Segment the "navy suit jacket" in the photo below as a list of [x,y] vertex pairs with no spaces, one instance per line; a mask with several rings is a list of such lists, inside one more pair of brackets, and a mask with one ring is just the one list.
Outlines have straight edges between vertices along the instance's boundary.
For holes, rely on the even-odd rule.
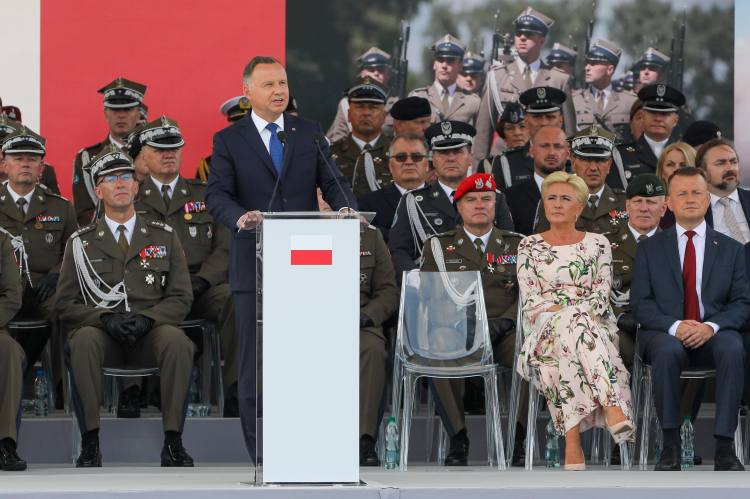
[[[683,309],[684,296],[682,273],[678,246],[676,225],[639,243],[634,264],[632,284],[630,290],[630,301],[632,312],[644,330],[654,330],[667,332],[674,322],[684,320]],[[744,248],[740,243],[707,227],[701,287],[701,299],[704,309],[703,322],[712,322],[719,325],[720,330],[740,330],[750,313],[750,298],[748,294],[748,278],[746,274]]]
[[[742,188],[738,188],[737,191],[741,206],[747,220],[750,222],[750,192]],[[711,205],[709,205],[708,210],[705,216],[705,219],[708,225],[713,228],[714,226],[714,222]]]
[[399,203],[402,196],[395,183],[392,183],[381,189],[363,194],[357,198],[359,209],[364,212],[377,212],[371,223],[380,230],[387,245],[389,233]]
[[[256,285],[255,256],[256,230],[237,230],[237,221],[248,211],[269,211],[269,204],[278,176],[270,156],[249,113],[245,117],[214,135],[211,170],[205,196],[206,205],[210,214],[232,231],[229,268],[229,283],[232,291],[255,292]],[[347,206],[347,200],[352,209],[358,209],[348,181],[334,165],[333,173],[313,142],[312,135],[317,132],[323,136],[320,124],[284,113],[284,130],[288,138],[286,146],[288,150],[282,170],[282,176],[270,212],[304,211],[319,211],[317,199],[316,186],[321,188],[325,200],[335,211]],[[322,140],[320,146],[328,161],[333,164],[327,140]],[[337,182],[341,184],[346,196],[342,194]]]
[[516,232],[525,235],[531,235],[534,230],[534,224],[539,203],[541,199],[541,193],[535,179],[533,178],[517,183],[503,191],[506,197],[506,201],[509,207]]

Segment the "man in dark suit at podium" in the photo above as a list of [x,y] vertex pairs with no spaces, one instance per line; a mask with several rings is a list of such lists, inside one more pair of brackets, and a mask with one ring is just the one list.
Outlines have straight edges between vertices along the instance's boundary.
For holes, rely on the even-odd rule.
[[[332,164],[331,154],[320,124],[285,113],[289,99],[288,81],[285,68],[273,57],[255,56],[243,71],[243,93],[252,103],[252,112],[214,135],[211,173],[205,195],[206,205],[211,215],[232,230],[229,269],[229,281],[236,309],[236,323],[239,340],[239,372],[238,389],[240,413],[245,440],[251,458],[256,462],[256,267],[255,263],[256,231],[262,212],[318,211],[316,184],[322,191],[324,200],[335,210],[357,210],[357,205],[348,182]],[[318,150],[315,140],[319,142],[322,154]]]

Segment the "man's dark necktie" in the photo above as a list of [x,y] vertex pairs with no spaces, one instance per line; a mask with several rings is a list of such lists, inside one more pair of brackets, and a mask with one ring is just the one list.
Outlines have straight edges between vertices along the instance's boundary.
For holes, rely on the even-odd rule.
[[120,224],[117,229],[119,233],[118,244],[122,250],[124,255],[128,255],[127,254],[129,248],[129,244],[125,235],[126,226]]
[[169,185],[162,185],[161,190],[163,194],[163,199],[166,207],[169,208],[170,200],[170,198],[168,194],[169,189]]
[[683,266],[684,310],[684,320],[692,320],[700,322],[700,306],[697,292],[696,275],[696,257],[695,248],[692,239],[696,233],[693,231],[686,231],[685,234],[688,238],[685,251]]

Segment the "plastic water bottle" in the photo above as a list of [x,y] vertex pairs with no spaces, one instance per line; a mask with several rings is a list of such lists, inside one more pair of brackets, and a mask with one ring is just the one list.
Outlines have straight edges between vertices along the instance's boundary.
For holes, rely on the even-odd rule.
[[385,465],[386,469],[398,469],[400,462],[399,435],[399,431],[395,421],[395,417],[390,417],[388,425],[386,429],[386,446]]
[[48,415],[48,403],[49,387],[43,371],[38,371],[34,384],[35,396],[34,404],[35,410],[35,415],[44,417]]
[[690,420],[690,416],[685,416],[683,425],[681,427],[680,431],[682,451],[682,455],[681,460],[682,464],[682,468],[694,468],[694,430]]
[[560,461],[559,438],[555,430],[552,418],[550,415],[549,421],[546,427],[546,446],[545,457],[546,467],[551,468],[556,468],[560,466]]
[[653,449],[654,462],[658,462],[660,459],[664,444],[663,439],[663,432],[658,417],[655,420],[654,432]]

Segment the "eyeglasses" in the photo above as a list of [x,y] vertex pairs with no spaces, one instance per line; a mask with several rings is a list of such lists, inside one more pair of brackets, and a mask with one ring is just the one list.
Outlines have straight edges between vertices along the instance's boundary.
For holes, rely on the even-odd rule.
[[134,173],[125,173],[120,175],[110,175],[106,176],[101,179],[101,183],[111,184],[115,183],[120,179],[124,185],[130,183],[134,180]]
[[400,153],[395,155],[390,158],[399,163],[403,163],[410,157],[413,162],[417,163],[425,159],[427,157],[420,153],[411,153],[409,154],[405,153]]

